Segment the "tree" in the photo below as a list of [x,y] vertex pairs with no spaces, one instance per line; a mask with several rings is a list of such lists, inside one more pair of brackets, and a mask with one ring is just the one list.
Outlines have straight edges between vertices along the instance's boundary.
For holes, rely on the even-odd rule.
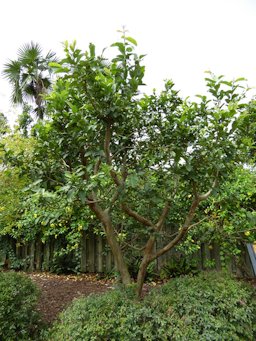
[[187,240],[179,248],[182,252],[190,255],[190,257],[204,244],[210,250],[217,246],[220,251],[220,259],[222,266],[230,265],[231,260],[235,261],[242,271],[246,270],[244,266],[244,257],[240,257],[245,250],[245,243],[254,243],[256,236],[256,230],[255,226],[256,218],[256,189],[255,185],[256,181],[256,175],[255,171],[242,166],[235,168],[233,172],[229,172],[217,190],[215,195],[210,198],[207,202],[202,205],[200,212],[202,219],[205,218],[200,225],[190,230]]
[[9,130],[8,122],[6,116],[2,113],[0,111],[0,137],[4,136]]
[[[61,76],[57,81],[52,92],[47,98],[47,111],[50,119],[36,126],[37,145],[35,149],[35,166],[41,169],[41,186],[61,197],[64,196],[73,202],[78,201],[88,207],[102,225],[124,285],[131,283],[131,278],[121,243],[131,236],[132,243],[140,252],[140,264],[137,276],[137,292],[140,296],[148,265],[153,261],[179,244],[186,236],[188,232],[201,222],[201,215],[197,212],[202,201],[206,202],[229,172],[246,157],[247,146],[252,141],[242,135],[243,117],[247,109],[245,98],[246,89],[241,85],[241,79],[230,82],[210,74],[206,81],[211,97],[200,96],[197,102],[182,100],[171,81],[166,82],[164,92],[141,96],[138,87],[143,84],[144,68],[141,64],[144,56],[135,54],[136,40],[124,35],[122,41],[111,45],[118,50],[118,55],[109,61],[102,56],[96,56],[94,45],[90,44],[88,52],[84,53],[76,47],[75,43],[65,45],[66,58],[62,62],[51,64]],[[156,241],[159,236],[165,238],[165,243],[160,249],[156,249]],[[163,227],[170,228],[172,233],[166,234]]]
[[9,258],[10,259],[14,260],[13,241],[15,238],[17,243],[20,241],[20,234],[16,224],[21,217],[21,212],[22,204],[25,198],[24,188],[29,184],[29,180],[25,174],[22,174],[22,169],[18,166],[25,157],[29,163],[28,153],[30,148],[29,144],[30,140],[22,138],[17,134],[5,134],[0,141],[0,249],[1,267],[4,263],[7,253]]
[[18,51],[18,60],[10,60],[4,67],[3,74],[11,84],[12,88],[12,93],[11,100],[13,104],[19,104],[23,105],[28,103],[31,99],[36,104],[35,111],[38,118],[42,119],[44,115],[44,101],[43,97],[51,87],[52,80],[51,79],[51,70],[49,66],[49,62],[56,61],[55,52],[49,51],[44,57],[42,53],[42,49],[39,44],[32,42],[21,47]]

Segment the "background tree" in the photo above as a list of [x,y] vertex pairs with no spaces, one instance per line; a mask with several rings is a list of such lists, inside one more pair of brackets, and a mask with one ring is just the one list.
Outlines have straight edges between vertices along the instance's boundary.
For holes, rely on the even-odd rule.
[[21,137],[19,133],[10,133],[1,137],[0,144],[0,251],[0,258],[1,266],[5,265],[6,257],[8,257],[8,262],[12,262],[10,266],[15,266],[19,267],[21,263],[16,261],[14,244],[20,244],[21,238],[21,234],[17,226],[22,214],[22,204],[26,197],[24,189],[30,182],[26,171],[25,173],[22,165],[25,159],[29,163],[29,155],[32,148],[32,140],[30,139]]
[[42,119],[44,115],[44,101],[43,97],[51,87],[52,80],[51,77],[51,70],[49,66],[49,62],[56,61],[55,52],[50,51],[44,56],[42,52],[42,49],[39,44],[32,42],[21,47],[18,51],[18,56],[17,60],[10,60],[4,67],[3,74],[11,84],[12,92],[11,100],[13,104],[20,104],[22,105],[27,104],[31,101],[36,104],[34,110],[38,118]]
[[[238,269],[245,273],[247,271],[245,262],[244,261],[245,243],[253,243],[256,239],[256,230],[255,226],[256,220],[256,175],[254,170],[242,166],[236,168],[228,174],[223,183],[221,183],[215,195],[209,198],[208,202],[202,205],[199,213],[202,218],[205,217],[201,224],[190,230],[186,242],[179,246],[179,250],[184,254],[188,255],[193,258],[202,244],[214,252],[215,246],[220,252],[220,259],[222,267],[230,265],[231,260],[235,261]],[[215,263],[209,263],[209,266],[215,267]]]
[[10,130],[6,116],[2,113],[0,113],[0,138],[4,136],[4,135],[10,131]]

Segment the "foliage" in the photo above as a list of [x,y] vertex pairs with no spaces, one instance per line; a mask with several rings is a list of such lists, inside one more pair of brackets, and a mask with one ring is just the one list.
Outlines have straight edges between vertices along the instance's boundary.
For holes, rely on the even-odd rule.
[[161,340],[160,336],[165,334],[166,323],[162,315],[155,312],[149,307],[144,306],[132,299],[133,295],[129,292],[115,290],[102,295],[91,295],[90,297],[76,300],[60,317],[60,321],[56,323],[53,328],[51,336],[48,340],[67,340],[71,339],[80,340],[131,340]]
[[39,293],[37,288],[29,278],[23,275],[12,272],[0,272],[0,299],[1,303],[0,308],[0,334],[1,340],[29,340],[36,335],[38,326],[39,316],[35,309]]
[[[222,76],[217,77],[210,73],[206,81],[210,96],[198,96],[198,101],[183,100],[175,89],[172,81],[166,81],[164,90],[158,94],[155,90],[151,95],[139,95],[139,88],[142,84],[145,69],[142,64],[143,56],[136,53],[136,42],[124,34],[121,42],[114,43],[112,47],[118,50],[118,54],[109,61],[102,55],[97,56],[94,45],[90,43],[89,50],[84,53],[73,44],[65,44],[66,57],[58,63],[54,62],[51,66],[59,76],[52,91],[47,98],[47,112],[50,119],[38,123],[34,128],[36,143],[33,161],[30,166],[36,184],[35,188],[39,193],[45,190],[45,196],[57,198],[57,202],[70,203],[71,207],[79,206],[85,214],[87,221],[92,214],[102,225],[123,281],[127,285],[131,280],[123,250],[130,245],[138,250],[140,262],[138,276],[140,291],[149,265],[157,258],[180,243],[189,231],[203,219],[203,211],[199,212],[199,207],[212,195],[216,195],[216,191],[238,164],[248,159],[248,148],[253,144],[250,136],[243,135],[248,106],[245,98],[247,89],[242,85],[243,80],[226,81]],[[44,210],[45,206],[41,203],[39,219],[44,216],[48,226],[54,223],[51,210]],[[155,251],[155,244],[158,237],[165,241],[160,250]],[[28,202],[33,202],[35,196],[31,195]],[[35,213],[34,209],[27,211]]]
[[0,111],[0,137],[1,137],[8,133],[10,130],[6,116],[2,113]]
[[256,175],[254,169],[247,169],[243,167],[237,167],[234,172],[229,173],[226,177],[226,181],[220,186],[215,196],[209,199],[208,203],[201,208],[202,214],[206,214],[206,219],[196,228],[189,232],[188,237],[188,243],[184,243],[178,248],[183,252],[192,254],[201,243],[205,243],[211,247],[216,243],[220,248],[221,260],[223,267],[229,263],[231,258],[237,258],[238,262],[244,247],[244,243],[253,243],[256,239],[256,232],[255,228],[256,218],[255,210],[256,204]]
[[[213,272],[209,273],[203,273],[194,277],[187,276],[174,279],[165,285],[150,294],[147,298],[145,304],[149,304],[153,308],[167,316],[175,318],[173,329],[173,340],[186,340],[185,334],[190,330],[193,340],[254,340],[256,335],[255,321],[256,317],[256,307],[255,292],[252,288],[245,284],[220,273]],[[179,321],[182,321],[182,328],[178,330]]]
[[14,236],[15,234],[14,232],[16,224],[16,220],[20,218],[19,208],[24,197],[24,193],[22,191],[27,182],[26,177],[22,178],[18,175],[16,170],[7,169],[0,171],[0,235],[7,235]]
[[[44,241],[53,237],[66,239],[71,251],[78,248],[81,231],[91,227],[105,235],[112,252],[123,283],[128,284],[132,282],[127,260],[132,249],[136,251],[138,294],[140,294],[147,271],[156,259],[178,245],[188,236],[186,242],[190,244],[190,251],[195,250],[198,245],[192,245],[192,231],[202,225],[202,236],[209,227],[205,220],[209,213],[209,197],[214,198],[224,190],[229,175],[240,165],[248,160],[254,140],[250,130],[245,137],[245,126],[254,106],[246,100],[247,89],[242,78],[227,82],[223,77],[207,73],[206,83],[209,95],[198,97],[196,101],[181,98],[172,81],[166,80],[163,91],[144,96],[140,93],[144,75],[143,56],[136,52],[136,41],[123,32],[122,40],[111,45],[117,52],[113,58],[108,60],[103,53],[97,56],[95,46],[90,43],[88,51],[82,52],[75,44],[64,43],[65,58],[59,62],[52,62],[51,66],[58,76],[52,92],[46,98],[47,119],[39,120],[32,130],[35,142],[32,155],[25,166],[21,156],[8,152],[9,160],[16,161],[16,167],[29,174],[31,181],[20,211],[21,217],[12,231],[17,237],[30,240],[38,236]],[[27,120],[26,115],[23,121],[25,135]],[[156,246],[158,240],[162,240],[161,245]]]
[[43,96],[51,86],[51,71],[48,64],[52,61],[56,61],[55,53],[49,51],[44,57],[42,53],[42,49],[38,43],[31,42],[18,49],[18,60],[11,60],[6,63],[4,67],[3,74],[11,84],[12,88],[12,95],[11,99],[13,104],[28,104],[31,98],[36,104],[35,111],[38,117],[42,119],[44,115],[44,103]]
[[206,273],[193,277],[182,277],[172,280],[160,288],[154,290],[142,301],[135,300],[133,287],[123,290],[115,290],[99,296],[95,295],[77,300],[65,311],[61,315],[59,320],[53,327],[49,340],[115,340],[229,340],[253,340],[256,334],[255,323],[256,302],[253,289],[229,277],[215,273]]
[[0,269],[24,270],[27,270],[29,266],[30,261],[30,257],[29,256],[21,258],[18,257],[15,251],[16,246],[20,245],[17,241],[11,238],[7,235],[3,235],[5,236],[0,236]]
[[172,277],[175,277],[183,275],[193,274],[197,274],[199,271],[198,263],[198,259],[194,257],[191,258],[178,253],[174,253],[171,257],[162,267],[160,271],[160,278],[163,279],[168,279]]
[[22,136],[27,137],[29,136],[29,131],[30,133],[31,126],[33,123],[33,118],[31,117],[31,113],[33,110],[31,106],[27,104],[25,104],[24,103],[22,112],[23,113],[19,114],[17,122],[18,124],[16,128],[22,135]]
[[[1,164],[0,177],[0,235],[8,235],[12,237],[17,237],[17,233],[15,233],[17,221],[20,217],[22,204],[26,196],[23,189],[29,184],[28,175],[28,165],[31,159],[31,151],[33,148],[33,139],[23,138],[17,132],[16,134],[11,134],[2,138],[1,141],[0,160]],[[25,159],[27,163],[25,165],[24,161]]]
[[[60,274],[75,273],[79,273],[80,271],[81,259],[81,254],[80,249],[71,251],[67,246],[65,248],[64,243],[61,243],[61,241],[58,241],[58,244],[55,246],[56,248],[52,258],[49,264],[49,271],[55,273]],[[59,246],[57,245],[60,244]]]

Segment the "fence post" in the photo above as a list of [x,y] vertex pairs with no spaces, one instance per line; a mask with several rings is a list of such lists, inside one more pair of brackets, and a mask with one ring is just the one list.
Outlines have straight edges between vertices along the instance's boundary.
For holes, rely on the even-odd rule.
[[87,260],[86,253],[87,252],[86,247],[86,239],[87,239],[85,231],[82,232],[81,243],[81,272],[86,273],[87,269],[87,263],[86,265]]
[[50,255],[50,242],[48,241],[44,244],[43,257],[43,267],[42,265],[43,270],[48,271],[49,271]]
[[33,241],[32,243],[31,241],[30,248],[30,264],[29,269],[30,271],[34,271],[35,267],[35,241]]
[[97,272],[102,273],[103,271],[103,249],[102,236],[97,236],[97,254],[96,252],[97,258]]
[[88,263],[88,272],[92,272],[91,273],[95,272],[95,235],[94,233],[90,231],[89,234],[89,236],[87,240],[87,244],[88,248],[87,247],[88,260],[87,265]]

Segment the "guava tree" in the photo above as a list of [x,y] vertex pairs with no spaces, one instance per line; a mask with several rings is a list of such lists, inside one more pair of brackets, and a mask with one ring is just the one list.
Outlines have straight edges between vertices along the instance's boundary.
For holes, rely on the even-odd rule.
[[[124,255],[122,244],[127,236],[131,237],[131,247],[138,247],[140,254],[140,264],[137,276],[137,291],[140,296],[148,265],[153,261],[173,248],[184,239],[189,230],[200,223],[202,217],[197,214],[200,203],[206,201],[233,167],[244,160],[250,139],[242,135],[243,118],[247,113],[247,105],[245,99],[246,90],[241,86],[242,78],[228,83],[222,77],[216,77],[210,73],[206,81],[211,97],[199,96],[196,102],[182,99],[171,81],[165,82],[165,89],[159,93],[155,91],[150,95],[141,95],[138,88],[143,84],[144,68],[142,64],[143,56],[135,52],[136,41],[129,37],[124,36],[122,41],[111,46],[119,51],[110,61],[102,55],[97,56],[94,45],[90,44],[88,51],[84,52],[77,48],[75,43],[65,45],[66,58],[59,63],[50,64],[59,75],[53,90],[47,99],[47,109],[49,120],[38,124],[35,128],[37,143],[34,166],[39,170],[41,184],[57,194],[79,202],[88,207],[102,225],[122,280],[125,285],[131,283],[131,278]],[[175,226],[175,233],[165,235],[163,228],[169,225]],[[165,244],[159,248],[155,247],[158,236],[164,237]]]

